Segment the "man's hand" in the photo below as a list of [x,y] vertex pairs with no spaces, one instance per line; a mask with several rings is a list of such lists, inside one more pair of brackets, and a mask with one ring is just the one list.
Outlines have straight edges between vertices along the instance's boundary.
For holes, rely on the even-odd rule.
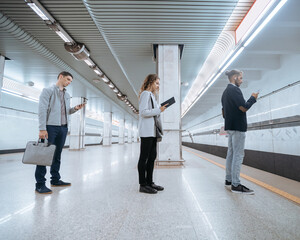
[[48,139],[48,132],[45,130],[40,130],[39,133],[39,138],[42,139],[46,139],[44,138]]
[[258,94],[260,93],[256,92],[258,93],[252,93],[251,97],[252,96],[255,97],[256,100],[258,98]]
[[85,103],[81,104],[75,106],[75,110],[79,110],[85,106],[87,104]]

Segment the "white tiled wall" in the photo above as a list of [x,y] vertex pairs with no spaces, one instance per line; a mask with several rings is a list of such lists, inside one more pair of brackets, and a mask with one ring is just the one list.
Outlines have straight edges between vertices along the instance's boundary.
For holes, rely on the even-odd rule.
[[[298,84],[269,95],[257,101],[247,113],[247,118],[248,124],[264,121],[293,116],[300,115],[300,84]],[[245,149],[294,155],[300,156],[300,127],[288,127],[282,128],[256,130],[248,131],[246,135],[246,140]],[[296,55],[283,55],[281,58],[281,67],[276,70],[263,73],[259,87],[256,82],[251,82],[246,89],[242,89],[245,100],[249,97],[254,90],[261,89],[261,96],[269,94],[276,90],[284,87],[300,80],[300,67],[299,69],[300,56]],[[200,116],[197,120],[193,121],[193,127],[185,126],[185,129],[193,133],[197,133],[221,128],[224,124],[224,120],[220,115],[221,103],[211,109],[206,113]],[[213,134],[208,135],[202,135],[193,137],[195,143],[222,146],[227,147],[227,137],[223,135]],[[190,142],[190,137],[185,137],[183,141]],[[217,116],[209,121],[204,121],[213,117],[211,116]],[[195,125],[196,121],[200,124]]]

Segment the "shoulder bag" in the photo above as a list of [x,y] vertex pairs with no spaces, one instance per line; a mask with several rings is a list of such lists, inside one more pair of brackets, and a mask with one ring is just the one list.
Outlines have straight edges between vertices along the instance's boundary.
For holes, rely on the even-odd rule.
[[[158,116],[154,116],[153,119],[154,117],[154,121],[155,125],[157,142],[161,142],[162,140],[163,131],[162,129],[161,122]],[[153,101],[151,95],[150,96],[152,107],[154,110],[154,106]]]

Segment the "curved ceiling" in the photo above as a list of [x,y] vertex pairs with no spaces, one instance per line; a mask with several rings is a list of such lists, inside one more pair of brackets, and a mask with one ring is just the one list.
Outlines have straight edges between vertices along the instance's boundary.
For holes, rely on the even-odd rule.
[[[66,1],[54,0],[43,0],[39,1],[60,24],[76,42],[83,42],[89,50],[94,61],[113,82],[122,93],[128,96],[129,101],[138,109],[138,99],[137,94],[143,80],[147,74],[155,72],[156,65],[153,59],[152,44],[184,44],[184,48],[181,63],[181,76],[182,82],[187,82],[191,87],[208,55],[231,15],[237,4],[238,0],[183,1],[128,1],[70,0]],[[92,82],[98,76],[83,62],[75,60],[64,48],[63,41],[26,5],[25,1],[17,0],[0,0],[0,12],[26,32],[84,79],[88,84],[98,89],[112,101],[133,115],[132,111],[121,101],[115,95],[106,84]],[[34,74],[35,78],[33,81],[43,85],[48,85],[50,79],[56,79],[56,75],[50,63],[46,61],[43,66],[35,67],[26,63],[23,58],[18,58],[15,49],[20,49],[21,42],[8,40],[8,34],[6,28],[0,28],[0,53],[18,62],[21,70],[15,68],[15,73],[23,79],[27,79]],[[255,0],[241,0],[226,30],[234,30],[241,21]],[[26,56],[33,62],[38,62],[43,65],[36,56],[37,52],[32,49],[32,55],[28,52]],[[182,101],[190,88],[182,86]],[[80,89],[84,97],[88,91]]]

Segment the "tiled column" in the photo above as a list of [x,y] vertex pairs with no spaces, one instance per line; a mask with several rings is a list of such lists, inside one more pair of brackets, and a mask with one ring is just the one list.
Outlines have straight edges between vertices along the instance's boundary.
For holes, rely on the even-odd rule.
[[120,119],[119,122],[119,144],[124,144],[124,131],[125,123],[124,119]]
[[133,130],[133,134],[134,138],[133,136],[133,141],[136,142],[138,141],[138,131],[137,124],[134,124]]
[[[70,141],[69,146],[69,150],[80,150],[85,148],[84,138],[85,134],[85,107],[80,110],[79,110],[75,113],[70,115],[70,123],[69,128],[70,132],[69,141]],[[83,103],[85,98],[81,97],[72,97],[71,102],[71,106],[75,106]]]
[[3,84],[4,71],[5,61],[5,57],[0,55],[0,103],[1,101],[1,97],[2,93],[1,91]]
[[168,164],[182,164],[181,129],[181,119],[180,88],[181,84],[180,71],[180,51],[178,45],[159,45],[157,51],[157,72],[160,79],[159,104],[160,103],[174,96],[176,103],[171,106],[164,111],[161,115],[162,124],[164,132],[163,138],[162,142],[158,144],[158,163],[161,161]]
[[103,146],[110,146],[112,142],[112,113],[110,112],[104,112],[104,120],[103,137]]
[[127,120],[126,122],[128,129],[128,143],[132,143],[132,120]]

